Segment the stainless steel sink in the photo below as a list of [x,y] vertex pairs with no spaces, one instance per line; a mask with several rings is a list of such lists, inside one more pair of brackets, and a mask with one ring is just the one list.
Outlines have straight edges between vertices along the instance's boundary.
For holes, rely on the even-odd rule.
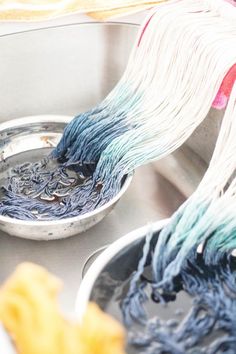
[[[124,70],[138,27],[135,25],[111,23],[109,24],[77,24],[24,32],[11,35],[0,36],[0,122],[20,117],[45,114],[73,115],[94,106],[107,94],[116,83]],[[64,280],[65,285],[61,300],[63,308],[70,313],[73,309],[76,293],[80,284],[83,266],[90,255],[97,249],[115,240],[130,231],[151,221],[155,221],[168,217],[196,187],[205,170],[211,154],[219,127],[221,117],[216,117],[216,112],[212,111],[206,121],[181,149],[169,157],[158,162],[138,169],[131,186],[126,194],[111,213],[100,223],[84,233],[69,239],[42,242],[20,239],[0,233],[0,281],[4,280],[17,264],[23,261],[33,261],[46,267]]]

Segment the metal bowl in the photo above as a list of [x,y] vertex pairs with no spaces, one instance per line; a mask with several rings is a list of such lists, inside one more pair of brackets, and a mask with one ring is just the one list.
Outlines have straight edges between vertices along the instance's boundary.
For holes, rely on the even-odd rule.
[[[112,281],[116,282],[127,280],[132,273],[137,267],[140,258],[142,253],[142,247],[145,241],[145,236],[150,228],[158,235],[158,232],[167,224],[169,219],[164,219],[149,225],[139,228],[122,237],[110,245],[105,251],[100,254],[88,270],[83,279],[77,295],[75,307],[76,312],[80,319],[82,318],[89,301],[96,301],[102,309],[106,311],[109,305],[109,301],[112,297],[116,287],[109,282]],[[107,273],[109,277],[109,281],[107,281]]]
[[[47,116],[35,116],[22,118],[3,123],[0,126],[0,161],[16,155],[16,163],[18,154],[28,151],[32,151],[38,149],[53,148],[58,142],[66,125],[73,117],[63,116],[45,115]],[[49,221],[23,221],[0,215],[0,229],[8,234],[24,238],[39,240],[50,240],[68,237],[85,231],[93,226],[103,219],[113,208],[118,201],[128,188],[133,177],[130,174],[126,179],[120,191],[116,196],[103,206],[98,208],[93,211],[80,216],[61,220]]]

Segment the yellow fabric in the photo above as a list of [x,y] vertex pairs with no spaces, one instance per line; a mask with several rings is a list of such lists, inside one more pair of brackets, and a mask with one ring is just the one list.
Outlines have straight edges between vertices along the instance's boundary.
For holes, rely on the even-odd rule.
[[105,20],[123,14],[128,14],[148,8],[167,0],[147,0],[149,1],[141,0],[14,0],[0,0],[0,20],[23,21],[48,19],[70,14],[81,13],[86,13],[95,18],[101,20]]
[[124,354],[125,337],[123,327],[108,315],[102,312],[95,303],[90,303],[81,325],[79,322],[66,320],[60,312],[57,299],[59,289],[62,287],[60,281],[41,267],[30,263],[24,263],[18,267],[11,277],[6,282],[0,290],[0,320],[9,333],[15,344],[18,354]]
[[[143,3],[142,5],[138,5],[120,8],[112,10],[100,11],[94,12],[92,12],[86,13],[90,16],[95,19],[99,21],[104,21],[107,19],[114,18],[134,13],[148,9],[154,5],[147,2],[148,3]],[[161,2],[160,0],[159,3]]]

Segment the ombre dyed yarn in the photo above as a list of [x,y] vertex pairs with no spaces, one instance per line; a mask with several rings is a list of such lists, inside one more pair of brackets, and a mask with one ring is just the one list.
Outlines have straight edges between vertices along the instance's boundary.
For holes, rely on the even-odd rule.
[[[180,0],[161,4],[153,10],[141,28],[124,74],[119,82],[103,102],[93,109],[76,117],[66,128],[60,142],[53,152],[51,158],[65,159],[64,167],[74,164],[94,163],[96,168],[91,178],[78,188],[75,193],[71,193],[72,203],[69,196],[60,217],[68,217],[72,213],[78,215],[90,211],[107,202],[119,192],[124,176],[131,173],[139,166],[161,158],[169,154],[182,145],[207,115],[226,74],[236,62],[236,21],[230,20],[225,7],[230,5],[221,0],[215,2],[208,0]],[[36,209],[48,219],[56,218],[55,206],[49,206],[40,202],[40,209],[37,201],[19,193],[18,189],[12,191],[10,182],[5,190],[5,196],[0,203],[0,214],[13,216],[16,209],[16,216],[25,219],[29,218],[24,212],[26,206],[33,219],[32,211]],[[80,199],[90,201],[81,207]],[[235,15],[235,11],[230,11],[231,16]],[[35,167],[29,166],[30,171]]]
[[[235,318],[233,314],[236,304],[236,261],[232,254],[236,247],[236,144],[235,140],[236,128],[236,84],[230,98],[213,155],[208,170],[196,191],[176,212],[171,218],[169,223],[160,233],[152,251],[150,249],[152,237],[148,234],[143,252],[143,256],[131,280],[129,290],[121,306],[125,322],[131,334],[130,343],[143,349],[142,353],[157,354],[166,352],[171,353],[235,353],[236,343]],[[157,317],[148,319],[145,313],[145,303],[150,299],[147,295],[148,281],[141,281],[149,254],[151,254],[152,279],[149,285],[151,289],[152,298],[159,302],[166,303],[164,294],[173,294],[182,289],[193,297],[192,309],[181,322],[170,328]],[[133,328],[134,323],[141,323],[147,335],[143,336]],[[210,344],[206,345],[203,339],[210,335],[215,335],[214,340],[210,340]],[[176,278],[182,284],[176,290]],[[199,246],[201,246],[201,255],[199,255]]]

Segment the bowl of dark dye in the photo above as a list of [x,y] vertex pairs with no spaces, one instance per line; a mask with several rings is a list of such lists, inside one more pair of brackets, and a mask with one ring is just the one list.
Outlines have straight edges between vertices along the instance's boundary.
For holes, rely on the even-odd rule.
[[[0,203],[4,195],[4,187],[10,178],[15,178],[15,167],[30,163],[35,163],[39,161],[45,161],[59,141],[66,124],[73,118],[68,116],[44,115],[40,116],[31,116],[8,121],[0,125],[0,180],[1,188]],[[133,176],[127,176],[122,185],[118,194],[105,204],[89,212],[77,216],[60,219],[48,220],[37,213],[34,220],[21,220],[18,218],[0,215],[0,229],[8,234],[20,237],[37,240],[48,240],[68,237],[85,231],[99,222],[110,212],[129,186]],[[62,192],[66,187],[69,194],[74,187],[84,183],[80,173],[70,170],[67,180],[61,182]],[[60,191],[51,195],[39,194],[36,198],[42,203],[48,204],[53,203],[59,205],[63,203],[63,195]],[[54,168],[60,163],[55,160],[48,165],[47,169]],[[29,191],[25,190],[23,193],[28,195]],[[68,180],[73,182],[68,187]],[[91,172],[87,166],[86,173]]]
[[[167,300],[164,304],[154,299],[149,285],[152,281],[151,269],[150,265],[155,244],[158,239],[161,229],[168,223],[168,219],[166,219],[138,229],[124,236],[112,244],[102,253],[97,258],[87,271],[78,292],[76,302],[76,311],[78,316],[82,319],[84,312],[89,301],[97,303],[103,311],[111,315],[119,321],[124,323],[124,318],[121,309],[121,304],[128,292],[131,277],[132,273],[136,270],[143,251],[143,247],[145,243],[145,237],[151,229],[154,233],[144,272],[142,276],[148,285],[145,291],[148,296],[148,302],[144,305],[148,318],[155,318],[159,320],[154,323],[162,326],[161,332],[169,345],[163,346],[154,351],[148,351],[148,347],[144,345],[135,345],[130,343],[130,338],[135,338],[136,343],[146,337],[146,327],[136,323],[137,332],[130,333],[127,338],[126,354],[130,354],[153,353],[157,354],[182,353],[186,354],[225,353],[235,353],[232,350],[232,342],[230,349],[227,346],[226,334],[229,334],[223,322],[227,320],[227,315],[223,316],[223,320],[220,326],[212,320],[210,312],[207,323],[201,326],[202,316],[207,309],[201,304],[199,313],[196,317],[197,324],[203,332],[203,339],[195,343],[194,330],[189,326],[186,332],[187,334],[185,340],[186,347],[183,348],[181,342],[169,350],[173,342],[171,336],[175,333],[179,333],[193,312],[193,304],[197,302],[196,296],[189,293],[183,285],[184,283],[183,278],[177,276],[175,282],[175,289],[169,293],[163,294]],[[205,280],[212,277],[213,283],[217,283],[221,276],[214,278],[212,275],[214,271],[218,272],[218,264],[213,266],[207,266],[204,262],[202,255],[202,247],[198,247],[196,260],[197,268],[191,268],[192,264],[189,265],[192,279],[202,276]],[[234,291],[230,286],[220,301],[223,309],[226,303],[232,301],[235,306],[236,300]],[[230,256],[222,260],[223,269],[229,268],[233,270],[235,275],[236,267],[235,251]],[[213,286],[209,286],[201,297],[204,304],[205,298],[210,298],[214,292]],[[222,282],[222,288],[227,288],[227,283]],[[236,340],[234,335],[228,341]],[[161,343],[156,334],[157,344]],[[217,304],[212,305],[216,312]],[[228,306],[228,312],[231,312],[231,306]],[[196,281],[196,289],[200,285]],[[198,275],[196,269],[201,272]],[[135,336],[139,333],[139,338]]]

